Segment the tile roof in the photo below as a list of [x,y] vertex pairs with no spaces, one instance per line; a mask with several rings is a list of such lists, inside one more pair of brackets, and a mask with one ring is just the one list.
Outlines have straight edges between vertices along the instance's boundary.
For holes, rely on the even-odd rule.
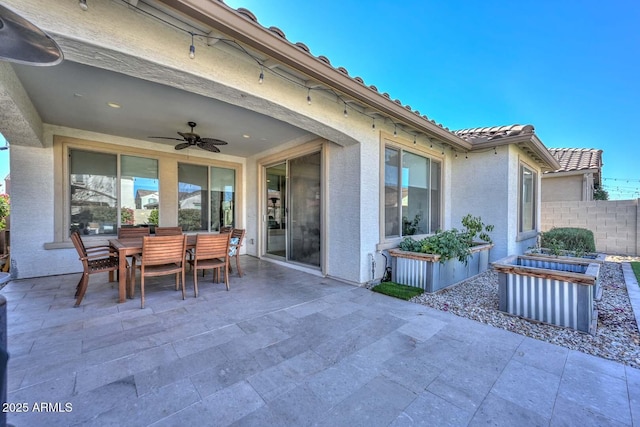
[[598,149],[570,148],[550,148],[549,150],[553,156],[557,159],[562,168],[554,171],[555,172],[564,172],[594,169],[600,169],[602,166],[602,150]]
[[[355,77],[351,76],[346,68],[333,66],[328,58],[324,55],[314,56],[308,46],[301,42],[294,43],[287,38],[283,30],[275,26],[266,27],[261,24],[255,15],[250,10],[241,7],[234,10],[235,11],[249,20],[275,34],[287,42],[296,46],[303,51],[332,68],[344,74],[353,80],[368,88],[377,94],[391,100],[389,93],[380,93],[378,89],[375,85],[366,85],[361,77],[357,76]],[[412,109],[411,105],[403,105],[400,100],[396,99],[392,101],[425,120],[428,121],[450,133],[455,133],[448,128],[425,115],[420,113],[420,111]],[[230,6],[225,4],[223,0],[218,1],[231,10],[235,9]]]
[[502,138],[527,134],[534,134],[534,127],[531,125],[523,125],[516,124],[512,125],[465,129],[453,131],[456,135],[469,142],[474,143],[484,142]]

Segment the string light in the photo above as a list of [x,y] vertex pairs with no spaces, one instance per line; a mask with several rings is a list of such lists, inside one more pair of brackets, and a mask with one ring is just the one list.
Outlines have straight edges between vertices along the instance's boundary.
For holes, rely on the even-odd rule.
[[416,135],[414,135],[414,137],[413,144],[416,145],[417,143],[416,139]]
[[493,147],[494,149],[494,155],[497,155],[497,151],[495,146]]
[[190,59],[195,59],[195,52],[194,39],[194,35],[193,33],[189,33],[191,34],[191,44],[189,50],[189,55]]
[[88,9],[87,0],[79,0],[79,6],[83,11],[87,11]]
[[[207,40],[217,40],[241,51],[256,62],[260,67],[258,83],[263,84],[265,76],[264,71],[264,63],[258,58],[253,55],[239,43],[236,40],[202,34],[188,30],[185,28],[137,6],[128,0],[119,0],[128,6],[148,16],[176,29],[191,35],[191,43],[189,49],[189,57],[195,60],[195,47],[194,40],[196,36]],[[306,85],[298,82],[284,74],[280,73],[276,70],[270,68],[270,72],[282,78],[307,89],[307,102],[310,106],[312,102],[310,94],[311,88]],[[332,94],[345,104],[343,111],[344,117],[348,117],[347,102],[337,93],[331,88],[314,88],[314,90],[322,90]],[[375,117],[355,109],[355,111],[372,119],[372,129],[376,129]],[[79,0],[79,5],[83,10],[87,10],[87,0]],[[397,123],[394,123],[394,137],[398,137]],[[189,23],[183,21],[177,20],[186,26],[193,28]],[[401,128],[401,130],[407,134],[412,135],[412,133]],[[414,134],[414,144],[417,144],[417,136]],[[433,143],[429,137],[430,147],[433,149]],[[392,117],[382,117],[385,121]],[[441,153],[444,155],[444,145]],[[422,116],[426,119],[428,117]]]

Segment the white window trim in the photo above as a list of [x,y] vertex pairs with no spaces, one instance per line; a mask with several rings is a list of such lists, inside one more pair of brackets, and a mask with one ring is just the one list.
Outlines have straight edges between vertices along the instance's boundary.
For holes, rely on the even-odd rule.
[[[54,164],[62,166],[54,169],[54,241],[44,245],[46,249],[68,248],[72,246],[68,232],[70,221],[68,214],[70,210],[69,177],[69,149],[99,152],[118,155],[118,181],[120,177],[119,166],[119,155],[128,155],[156,159],[159,163],[159,189],[161,196],[165,196],[165,200],[172,199],[171,206],[176,205],[174,214],[170,208],[164,215],[174,215],[177,222],[177,163],[185,163],[234,169],[236,177],[236,219],[237,227],[244,228],[244,194],[243,163],[190,156],[182,154],[145,149],[88,140],[71,137],[55,135],[53,139]],[[86,236],[95,244],[106,244],[111,237],[97,236]],[[171,188],[175,180],[175,189]],[[120,187],[118,183],[118,193]]]
[[[516,240],[518,241],[527,240],[538,235],[539,219],[540,191],[540,171],[528,163],[519,159],[517,172],[518,176],[517,201],[518,205],[517,228],[517,235]],[[523,219],[522,204],[522,175],[523,167],[531,171],[534,175],[533,186],[534,184],[533,197],[534,224],[532,229],[523,231],[522,228]]]
[[[433,148],[425,146],[424,143],[416,144],[411,141],[399,136],[394,136],[381,131],[380,136],[379,187],[379,242],[376,247],[376,250],[384,250],[394,248],[407,236],[386,237],[385,228],[386,230],[385,205],[385,148],[393,148],[408,152],[440,162],[440,227],[443,227],[444,216],[445,194],[444,175],[445,177],[445,155],[440,151],[436,151],[439,147],[436,143]],[[411,236],[412,238],[421,239],[431,234],[417,234]]]

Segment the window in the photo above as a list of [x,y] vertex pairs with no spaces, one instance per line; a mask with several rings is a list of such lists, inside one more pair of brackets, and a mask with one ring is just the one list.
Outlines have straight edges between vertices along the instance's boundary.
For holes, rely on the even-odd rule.
[[130,225],[134,226],[147,224],[158,225],[159,192],[158,175],[158,160],[132,156],[121,155],[120,197],[121,217],[121,225]]
[[78,231],[83,235],[96,234],[113,234],[117,229],[117,216],[118,212],[117,193],[117,156],[112,154],[75,150],[70,150],[70,166],[69,170],[70,196],[70,232]]
[[217,167],[211,167],[179,163],[178,168],[179,203],[178,210],[178,223],[184,231],[196,231],[203,230],[218,231],[223,226],[235,226],[235,170]]
[[384,213],[385,237],[391,237],[433,233],[440,227],[440,199],[441,165],[439,161],[394,147],[385,147],[384,190]]
[[158,194],[158,171],[157,160],[124,155],[120,156],[120,188],[118,193],[118,155],[106,153],[69,149],[70,165],[70,232],[77,231],[84,235],[101,234],[116,234],[119,226],[130,225],[157,224]]
[[526,232],[535,230],[536,226],[536,192],[537,176],[536,172],[524,165],[520,165],[519,182],[520,180],[519,193],[519,232]]

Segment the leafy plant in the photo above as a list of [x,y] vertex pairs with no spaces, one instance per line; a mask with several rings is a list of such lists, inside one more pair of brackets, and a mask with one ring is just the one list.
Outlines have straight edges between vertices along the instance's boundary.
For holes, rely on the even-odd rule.
[[6,194],[0,194],[0,230],[6,229],[6,219],[9,215],[10,211],[10,197]]
[[406,216],[405,218],[403,215],[403,230],[402,234],[406,236],[416,234],[419,229],[419,222],[421,221],[422,217],[421,215],[416,215],[412,221],[409,221]]
[[482,221],[480,217],[475,217],[469,214],[462,219],[463,230],[454,228],[444,231],[438,230],[434,235],[418,240],[407,237],[400,242],[399,249],[406,251],[440,255],[440,262],[455,258],[466,264],[472,253],[471,250],[477,240],[488,243],[492,242],[489,233],[494,229],[493,225],[485,225]]
[[134,210],[130,208],[121,208],[121,224],[126,225],[133,225],[134,223]]
[[159,218],[158,209],[153,209],[150,213],[148,219],[148,224],[157,226],[159,222]]
[[558,228],[553,228],[546,232],[541,233],[541,247],[552,249],[553,246],[560,250],[586,252],[595,252],[595,239],[592,231],[584,228],[566,227],[562,227]]

